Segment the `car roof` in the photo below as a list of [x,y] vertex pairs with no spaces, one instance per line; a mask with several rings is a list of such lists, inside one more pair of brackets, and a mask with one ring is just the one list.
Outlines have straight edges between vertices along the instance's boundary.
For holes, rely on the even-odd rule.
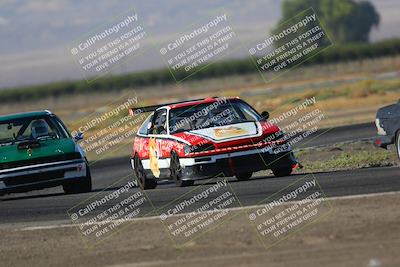
[[47,110],[42,110],[44,111],[36,111],[28,112],[18,113],[3,115],[0,116],[0,122],[5,121],[11,120],[24,118],[35,117],[44,116],[53,114],[53,113]]

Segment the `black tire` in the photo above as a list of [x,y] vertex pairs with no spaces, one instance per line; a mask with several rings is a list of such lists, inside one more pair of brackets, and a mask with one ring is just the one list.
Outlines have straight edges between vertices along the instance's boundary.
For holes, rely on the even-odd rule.
[[178,155],[173,151],[172,153],[171,151],[170,166],[171,179],[175,182],[176,186],[181,187],[191,186],[195,183],[194,182],[193,180],[182,180],[182,173],[181,166],[180,164]]
[[88,165],[86,163],[86,176],[63,185],[63,191],[67,194],[87,193],[92,191],[92,182],[90,169]]
[[144,169],[141,161],[137,154],[136,156],[135,154],[134,161],[134,172],[139,186],[141,190],[155,189],[157,186],[157,182],[155,179],[149,178],[146,177],[145,169]]
[[396,145],[398,157],[400,160],[400,131],[398,131],[396,135]]
[[286,167],[284,168],[280,168],[272,169],[273,174],[277,177],[282,177],[291,175],[292,171],[292,167]]
[[249,172],[245,173],[240,173],[235,175],[236,179],[240,181],[245,181],[249,180],[252,176],[253,173],[252,172]]

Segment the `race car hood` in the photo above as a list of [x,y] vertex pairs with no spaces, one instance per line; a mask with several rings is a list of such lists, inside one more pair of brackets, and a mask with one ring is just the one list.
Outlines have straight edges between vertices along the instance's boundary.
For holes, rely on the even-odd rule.
[[240,139],[257,137],[262,135],[262,130],[259,122],[243,122],[245,123],[240,123],[222,126],[212,127],[204,129],[194,130],[187,132],[189,133],[206,139],[216,143],[221,142],[232,141]]
[[19,149],[17,144],[6,146],[0,147],[0,163],[6,163],[27,160],[44,157],[48,157],[57,156],[62,154],[66,154],[75,152],[75,144],[72,140],[68,139],[61,139],[57,140],[52,140],[40,141],[40,146],[36,148],[28,149]]
[[[268,142],[275,142],[277,137],[282,135],[276,135],[276,133],[281,132],[280,128],[274,124],[266,121],[261,121],[257,122],[249,122],[230,125],[219,127],[214,127],[207,129],[195,130],[173,134],[173,138],[190,146],[184,148],[186,149],[191,148],[191,152],[204,152],[228,148],[232,150],[241,150],[252,149],[251,147],[267,145]],[[222,153],[220,152],[214,151],[213,153]]]

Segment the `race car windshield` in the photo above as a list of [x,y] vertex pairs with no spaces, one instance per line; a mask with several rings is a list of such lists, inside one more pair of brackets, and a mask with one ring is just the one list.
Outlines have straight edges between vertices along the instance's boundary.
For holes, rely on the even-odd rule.
[[11,145],[24,141],[33,140],[40,140],[55,139],[66,138],[65,132],[61,129],[59,124],[57,124],[54,118],[46,117],[34,117],[32,118],[24,118],[12,120],[4,122],[0,122],[0,146],[4,146]]
[[227,101],[225,102],[216,102],[208,104],[202,104],[194,106],[178,108],[170,110],[170,133],[175,133],[180,132],[221,126],[247,122],[252,122],[260,120],[260,115],[246,103],[242,101]]

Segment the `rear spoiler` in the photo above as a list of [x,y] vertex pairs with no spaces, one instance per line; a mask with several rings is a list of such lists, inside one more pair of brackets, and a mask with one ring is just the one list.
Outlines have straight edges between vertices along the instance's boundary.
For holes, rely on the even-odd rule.
[[[141,107],[129,108],[129,115],[132,116],[143,113],[152,112],[156,110],[161,107],[178,104],[205,100],[205,99],[201,98],[203,99],[197,99],[182,101],[167,103],[157,105],[147,106]],[[218,97],[211,97],[214,98],[220,98]]]

